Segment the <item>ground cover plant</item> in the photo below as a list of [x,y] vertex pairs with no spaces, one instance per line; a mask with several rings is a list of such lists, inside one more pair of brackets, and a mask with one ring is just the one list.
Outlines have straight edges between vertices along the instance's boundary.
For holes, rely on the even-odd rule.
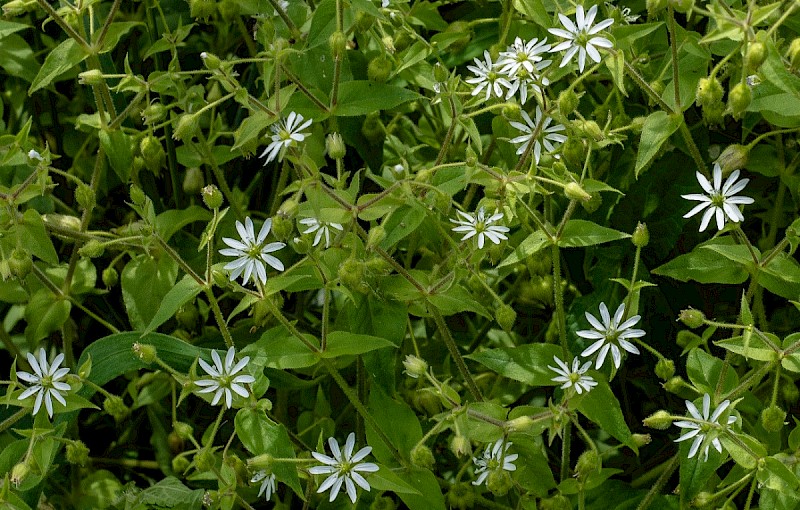
[[0,23],[0,285],[3,394],[0,401],[0,506],[15,509],[361,508],[366,509],[792,509],[800,507],[800,390],[800,265],[795,254],[800,240],[800,10],[797,1],[659,0],[575,4],[565,0],[198,0],[88,1],[9,0]]

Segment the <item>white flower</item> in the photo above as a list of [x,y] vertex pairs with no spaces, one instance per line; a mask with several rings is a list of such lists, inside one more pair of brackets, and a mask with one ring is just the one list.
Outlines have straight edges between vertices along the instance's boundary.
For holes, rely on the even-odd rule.
[[33,370],[34,374],[23,371],[17,371],[18,378],[31,385],[19,395],[18,400],[24,400],[31,396],[36,395],[33,408],[33,415],[37,414],[40,409],[43,400],[49,417],[53,418],[53,408],[52,397],[66,407],[66,402],[60,392],[66,392],[71,390],[71,386],[65,382],[59,381],[69,373],[69,367],[59,368],[65,357],[63,353],[58,354],[50,365],[48,362],[45,350],[41,347],[38,352],[38,360],[32,353],[27,353],[26,357]]
[[642,329],[629,329],[640,321],[641,316],[637,315],[631,317],[624,322],[620,324],[625,312],[625,307],[624,303],[619,306],[612,319],[604,302],[599,307],[602,320],[602,324],[594,315],[585,312],[585,317],[594,329],[575,332],[580,337],[597,341],[583,351],[580,355],[586,357],[600,351],[596,361],[595,369],[600,369],[610,349],[615,367],[619,369],[621,361],[621,354],[620,347],[631,354],[639,354],[639,350],[626,339],[643,337],[646,333]]
[[578,357],[573,358],[571,370],[568,365],[555,355],[554,360],[559,367],[547,366],[557,374],[557,377],[552,378],[551,380],[558,383],[563,383],[560,389],[565,389],[573,387],[579,395],[584,391],[588,393],[592,388],[598,384],[591,376],[582,375],[589,370],[592,361],[588,361],[580,367],[580,361]]
[[258,495],[259,498],[264,494],[267,501],[271,500],[271,496],[276,490],[276,478],[275,474],[271,474],[267,475],[266,471],[262,470],[255,474],[251,480],[251,483],[256,483],[261,482],[261,484]]
[[456,212],[464,219],[450,219],[451,222],[459,225],[451,229],[455,232],[465,232],[465,235],[460,239],[463,241],[477,235],[477,239],[478,249],[483,249],[485,242],[485,237],[495,244],[499,244],[501,240],[507,240],[505,233],[509,232],[510,228],[500,225],[493,225],[491,224],[503,218],[503,213],[496,212],[487,218],[483,208],[480,208],[475,215],[459,211]]
[[503,87],[509,90],[512,86],[505,76],[497,70],[497,65],[492,62],[491,54],[485,49],[484,54],[485,61],[482,61],[477,58],[474,59],[476,66],[467,66],[467,69],[473,72],[476,76],[465,80],[465,82],[476,86],[470,95],[477,96],[485,87],[486,91],[486,95],[485,99],[488,100],[493,94],[499,98],[503,98],[505,94]]
[[504,439],[499,439],[492,445],[487,445],[481,458],[474,457],[473,461],[476,466],[475,473],[479,477],[471,483],[474,485],[480,485],[486,480],[490,472],[501,469],[508,471],[515,471],[517,467],[512,463],[518,458],[518,454],[506,454],[507,450],[513,444],[509,441],[504,443]]
[[531,119],[527,112],[521,111],[525,124],[514,121],[510,122],[511,126],[525,133],[510,140],[513,144],[520,144],[516,152],[518,154],[523,154],[534,135],[537,131],[537,127],[541,125],[534,143],[533,152],[536,163],[538,164],[542,151],[542,144],[547,152],[552,152],[556,150],[556,144],[560,144],[566,141],[567,137],[558,132],[565,130],[565,126],[558,124],[551,126],[552,118],[548,117],[544,118],[541,109],[537,105],[535,113],[535,120]]
[[[304,141],[305,137],[311,133],[299,133],[312,123],[311,119],[304,122],[303,116],[292,111],[287,118],[270,127],[274,134],[270,137],[272,141],[262,153],[259,157],[266,157],[265,165],[275,159],[282,149]],[[283,160],[281,156],[278,160]]]
[[265,263],[279,271],[284,271],[284,265],[279,259],[269,254],[285,247],[285,243],[279,242],[263,244],[271,228],[272,219],[268,218],[261,227],[257,238],[255,237],[253,222],[248,216],[243,224],[236,220],[236,228],[241,238],[241,241],[230,238],[223,238],[223,242],[230,247],[220,250],[220,255],[237,257],[236,259],[226,264],[223,269],[231,271],[230,280],[234,280],[244,273],[242,285],[246,285],[252,276],[254,281],[258,278],[262,284],[266,283],[267,277]]
[[312,217],[299,220],[299,223],[309,227],[301,233],[306,234],[316,232],[314,239],[313,246],[317,246],[320,242],[323,235],[325,236],[325,248],[330,247],[330,227],[343,232],[343,227],[340,223],[326,222],[322,222],[316,218]]
[[574,24],[567,16],[559,13],[559,17],[564,29],[556,28],[547,29],[552,34],[567,39],[553,47],[550,51],[555,52],[567,49],[559,67],[564,67],[577,52],[578,58],[579,71],[583,73],[587,53],[594,62],[600,63],[601,58],[596,46],[603,48],[613,48],[612,42],[606,38],[594,35],[609,27],[613,23],[613,19],[609,18],[602,21],[593,27],[591,27],[598,10],[596,5],[592,6],[584,15],[584,7],[579,4],[576,8],[576,19]]
[[694,438],[687,458],[692,458],[699,450],[705,442],[704,455],[704,461],[708,459],[709,448],[712,444],[718,452],[722,454],[722,446],[718,437],[721,432],[737,420],[736,416],[728,416],[726,424],[720,424],[718,420],[730,404],[730,400],[725,400],[710,414],[710,396],[707,392],[703,397],[703,411],[702,416],[693,402],[686,400],[687,409],[692,418],[698,421],[681,420],[674,423],[678,427],[689,430],[674,441],[679,442]]
[[230,409],[232,405],[233,392],[244,398],[250,396],[247,388],[241,385],[255,383],[255,378],[248,374],[237,375],[251,359],[247,355],[234,365],[235,347],[230,347],[227,352],[224,363],[216,350],[212,350],[213,367],[200,358],[198,363],[211,378],[196,380],[195,384],[203,388],[197,393],[205,393],[216,392],[210,405],[217,405],[223,395],[225,396],[225,406]]
[[35,159],[41,161],[45,160],[44,159],[40,154],[40,153],[33,149],[31,149],[28,153],[28,157],[31,159]]
[[341,450],[337,441],[332,436],[327,440],[333,457],[316,452],[311,452],[313,457],[325,465],[309,467],[309,473],[316,475],[321,474],[329,475],[318,488],[317,493],[321,493],[329,489],[331,490],[329,499],[330,503],[335,500],[343,484],[351,502],[356,503],[356,491],[355,484],[365,490],[370,492],[370,486],[364,477],[359,472],[371,473],[380,470],[376,464],[367,462],[361,462],[373,449],[369,446],[365,446],[353,455],[355,443],[355,433],[349,433],[343,451]]
[[526,42],[519,37],[517,37],[512,45],[507,48],[507,50],[499,54],[500,58],[496,64],[500,68],[500,72],[512,77],[516,75],[520,69],[524,69],[529,74],[534,74],[542,69],[536,68],[536,64],[543,61],[542,54],[550,51],[551,45],[547,44],[546,39],[539,41],[536,37],[530,41]]
[[736,223],[743,221],[744,217],[737,206],[741,204],[750,204],[754,202],[754,198],[734,195],[742,191],[750,180],[746,178],[737,181],[741,172],[737,169],[731,173],[723,185],[722,180],[722,171],[718,163],[714,163],[713,176],[714,183],[713,187],[707,178],[699,172],[695,172],[697,179],[706,194],[692,194],[682,195],[682,198],[701,202],[682,217],[688,218],[707,208],[701,221],[700,232],[706,229],[712,217],[715,216],[718,230],[723,230],[726,216],[730,221]]

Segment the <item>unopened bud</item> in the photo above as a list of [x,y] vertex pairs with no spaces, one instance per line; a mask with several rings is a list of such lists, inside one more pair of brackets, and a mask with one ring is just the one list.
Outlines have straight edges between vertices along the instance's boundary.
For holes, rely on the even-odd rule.
[[355,28],[355,33],[365,33],[371,28],[375,21],[375,17],[363,11],[357,10],[354,26]]
[[689,308],[681,311],[678,319],[685,325],[690,328],[693,329],[697,328],[701,326],[705,323],[705,317],[703,313],[699,310]]
[[631,121],[631,131],[635,134],[640,134],[642,131],[647,117],[640,116],[638,117],[634,117]]
[[733,144],[726,147],[717,159],[715,163],[719,164],[722,171],[723,176],[726,176],[735,170],[743,168],[747,164],[749,152],[747,147],[739,144]]
[[219,68],[221,64],[221,60],[215,55],[211,53],[205,52],[201,52],[200,56],[206,68],[210,70],[215,70]]
[[800,398],[800,391],[795,384],[783,384],[781,389],[782,393],[784,399],[787,404],[795,404]]
[[76,440],[78,441],[70,441],[66,447],[66,456],[67,460],[70,464],[82,466],[86,465],[88,463],[89,451],[88,447],[82,441]]
[[175,124],[175,126],[172,137],[176,140],[183,141],[188,141],[192,139],[197,131],[198,125],[196,114],[183,113]]
[[663,410],[659,410],[643,420],[643,424],[647,427],[659,430],[665,430],[671,426],[673,421],[671,415],[667,411]]
[[791,68],[796,69],[800,67],[800,38],[796,38],[791,41],[788,51],[786,55],[791,64]]
[[572,88],[567,88],[560,93],[557,100],[559,111],[565,117],[574,112],[579,103],[579,98]]
[[752,99],[752,95],[749,85],[742,83],[737,83],[731,90],[728,97],[728,104],[733,114],[734,118],[740,118],[750,105]]
[[210,209],[218,209],[222,205],[223,201],[223,196],[220,190],[216,186],[212,184],[206,186],[202,189],[201,194],[202,199],[206,206]]
[[451,451],[456,457],[460,457],[471,454],[472,450],[471,444],[468,438],[459,434],[455,434],[452,438],[449,445]]
[[515,103],[507,103],[502,110],[502,114],[507,120],[512,121],[518,121],[522,120],[521,111],[519,104]]
[[166,160],[166,153],[160,141],[156,137],[149,135],[143,138],[140,143],[140,151],[145,164],[146,168],[156,175],[158,175]]
[[642,248],[647,246],[649,242],[649,231],[645,223],[639,222],[638,223],[631,238],[633,245],[639,248]]
[[499,469],[491,472],[488,477],[486,483],[487,488],[496,496],[500,497],[508,493],[508,491],[514,486],[510,475],[505,469]]
[[18,463],[12,468],[11,473],[9,480],[15,487],[19,487],[19,486],[25,479],[31,471],[30,465],[26,462],[22,462]]
[[339,160],[344,158],[346,154],[346,146],[341,135],[337,132],[329,134],[326,138],[326,149],[328,156],[335,160]]
[[190,467],[190,462],[185,456],[181,455],[182,456],[177,456],[172,459],[171,464],[172,470],[177,474],[182,474]]
[[191,167],[187,169],[183,179],[182,188],[185,193],[189,195],[196,195],[201,193],[204,183],[204,178],[202,170],[196,167]]
[[190,16],[196,19],[208,20],[216,11],[216,0],[189,0],[190,12]]
[[762,425],[767,432],[773,433],[778,432],[783,428],[787,414],[785,411],[776,405],[771,405],[763,410],[760,417]]
[[595,141],[599,141],[604,138],[604,134],[598,123],[592,120],[585,120],[583,121],[577,121],[576,126],[578,130],[584,137]]
[[379,83],[383,83],[387,81],[391,75],[393,68],[392,60],[382,55],[371,60],[368,66],[367,75],[369,80],[374,81]]
[[650,434],[640,434],[632,434],[632,439],[635,445],[640,448],[647,445],[651,443],[652,439]]
[[602,462],[597,452],[593,448],[585,451],[580,455],[575,468],[576,474],[580,480],[585,480],[588,476],[601,470]]
[[95,194],[91,187],[82,183],[78,185],[75,191],[75,199],[82,209],[90,211],[94,208],[95,204]]
[[100,85],[104,83],[103,73],[98,69],[90,69],[90,70],[82,72],[78,75],[79,83],[85,85],[96,86]]
[[134,184],[132,184],[130,188],[130,198],[132,203],[137,206],[142,207],[146,202],[147,198],[145,194],[141,188]]
[[149,364],[154,362],[157,358],[157,349],[152,345],[137,342],[133,344],[132,349],[135,355],[143,362]]
[[466,510],[473,508],[475,501],[475,495],[473,487],[467,483],[457,483],[452,485],[446,495],[446,499],[449,509]]
[[90,258],[97,258],[102,256],[104,253],[105,244],[95,239],[91,239],[79,248],[78,252],[80,256]]
[[449,79],[449,73],[446,67],[441,64],[442,63],[436,62],[433,67],[433,77],[435,82],[442,83]]
[[666,391],[676,394],[684,387],[684,380],[679,376],[674,376],[662,385]]
[[662,380],[666,381],[673,377],[675,372],[675,366],[673,361],[665,358],[661,358],[657,363],[655,369],[655,374]]
[[403,363],[405,369],[405,373],[410,377],[415,378],[424,377],[428,369],[428,364],[422,359],[413,355],[407,355]]
[[691,502],[691,507],[703,508],[707,508],[711,506],[715,499],[714,494],[707,491],[700,491]]
[[666,8],[667,4],[667,0],[646,0],[646,8],[649,16],[654,17],[661,13]]
[[558,494],[550,498],[540,500],[539,510],[572,510],[572,505],[568,499],[564,495]]
[[412,449],[411,454],[411,461],[414,466],[426,469],[430,469],[435,465],[435,460],[431,449],[423,444],[419,444]]
[[147,106],[142,112],[142,116],[144,124],[149,126],[157,123],[164,119],[166,115],[167,111],[166,107],[162,104],[158,102],[154,102]]
[[104,411],[115,419],[115,421],[119,422],[126,418],[130,413],[130,409],[125,405],[123,400],[119,396],[111,395],[104,400],[103,405]]
[[18,248],[13,250],[11,256],[8,260],[8,266],[11,274],[21,280],[25,279],[31,271],[33,267],[33,262],[31,256],[24,250]]
[[367,115],[362,125],[361,132],[370,144],[374,146],[377,146],[382,144],[386,136],[385,126],[381,120],[378,111]]
[[496,310],[496,319],[499,326],[506,332],[510,332],[512,329],[516,320],[517,315],[515,311],[511,306],[507,305],[503,305]]
[[193,460],[196,467],[199,472],[203,472],[212,470],[215,465],[215,458],[214,454],[210,451],[206,449],[200,449],[194,456]]
[[340,265],[338,272],[338,276],[341,283],[349,289],[363,293],[367,293],[369,289],[364,280],[365,266],[363,262],[353,258],[349,258]]
[[190,440],[193,436],[193,428],[190,424],[183,422],[175,422],[173,425],[173,430],[178,437],[184,440]]
[[344,33],[340,31],[334,31],[329,38],[329,43],[332,55],[335,60],[340,60],[345,52],[347,43],[347,39]]
[[119,275],[116,269],[112,267],[108,267],[103,270],[101,277],[103,283],[107,289],[113,287],[118,283],[119,279]]
[[592,197],[592,195],[588,193],[576,182],[570,182],[564,186],[564,192],[565,196],[571,200],[583,201],[584,202],[589,201]]
[[765,43],[758,41],[754,41],[749,44],[744,59],[744,64],[747,74],[755,73],[767,58],[767,49]]

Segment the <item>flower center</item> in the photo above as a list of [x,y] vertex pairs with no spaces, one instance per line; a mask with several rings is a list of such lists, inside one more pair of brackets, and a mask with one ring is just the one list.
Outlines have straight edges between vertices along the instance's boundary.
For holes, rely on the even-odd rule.
[[493,458],[491,458],[487,463],[487,469],[491,471],[496,470],[500,467],[500,463],[497,459]]
[[719,193],[714,192],[710,197],[712,206],[719,208],[722,208],[725,202],[725,196],[720,193]]
[[248,258],[253,259],[258,259],[260,255],[261,251],[261,246],[258,245],[254,243],[248,247],[246,254],[247,253]]
[[584,30],[582,30],[576,34],[575,40],[575,44],[585,47],[588,43],[591,36]]

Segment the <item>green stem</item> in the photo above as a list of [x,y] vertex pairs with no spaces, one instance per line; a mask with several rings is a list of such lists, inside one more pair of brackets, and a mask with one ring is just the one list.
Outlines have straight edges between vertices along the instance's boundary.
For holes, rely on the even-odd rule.
[[694,141],[684,119],[682,120],[679,129],[693,159],[698,169],[702,171],[702,173],[706,173],[706,169],[705,164],[698,148]]
[[46,0],[37,0],[37,4],[44,9],[53,20],[74,40],[83,47],[83,48],[87,53],[91,53],[92,49],[85,39],[74,30],[53,8]]
[[441,147],[434,164],[434,167],[441,164],[448,149],[454,133],[455,127],[457,125],[456,118],[457,113],[455,104],[452,98],[452,95],[448,95],[448,101],[450,106],[451,114],[450,124],[444,140]]
[[469,370],[466,365],[463,358],[459,352],[456,344],[440,312],[432,303],[428,302],[428,308],[439,330],[441,336],[447,347],[463,378],[468,389],[476,401],[483,401],[483,397]]
[[120,6],[121,0],[114,0],[100,33],[94,46],[96,51],[100,51],[113,19],[115,17],[116,13]]
[[223,173],[216,162],[205,138],[199,131],[198,134],[199,143],[195,147],[199,147],[199,151],[206,161],[210,166],[221,191],[233,210],[237,220],[244,221],[244,214],[239,205],[235,200],[233,194],[226,181]]
[[644,498],[637,507],[636,510],[645,510],[650,507],[654,500],[661,492],[663,488],[669,480],[674,472],[678,468],[680,459],[679,454],[675,454],[666,464],[663,471],[657,480],[652,486]]
[[632,67],[627,60],[624,62],[625,70],[643,91],[667,113],[672,114],[676,113],[670,106],[666,104],[650,85],[641,77],[636,69]]
[[560,479],[562,483],[569,478],[570,464],[571,434],[571,428],[572,422],[567,420],[562,431],[562,449],[561,456]]
[[677,37],[675,23],[674,10],[672,5],[668,5],[668,10],[667,23],[670,35],[670,44],[672,56],[672,69],[675,100],[676,110],[682,111],[680,94],[679,75],[679,67],[677,45]]
[[[218,326],[228,348],[233,347],[234,343],[232,337],[215,296],[210,286],[203,286],[208,299]],[[265,300],[269,302],[269,299]]]
[[556,308],[556,317],[560,343],[564,360],[568,359],[569,355],[566,336],[566,322],[563,297],[563,291],[561,285],[561,265],[559,248],[555,242],[552,246],[551,254],[553,269],[553,285],[554,297]]

